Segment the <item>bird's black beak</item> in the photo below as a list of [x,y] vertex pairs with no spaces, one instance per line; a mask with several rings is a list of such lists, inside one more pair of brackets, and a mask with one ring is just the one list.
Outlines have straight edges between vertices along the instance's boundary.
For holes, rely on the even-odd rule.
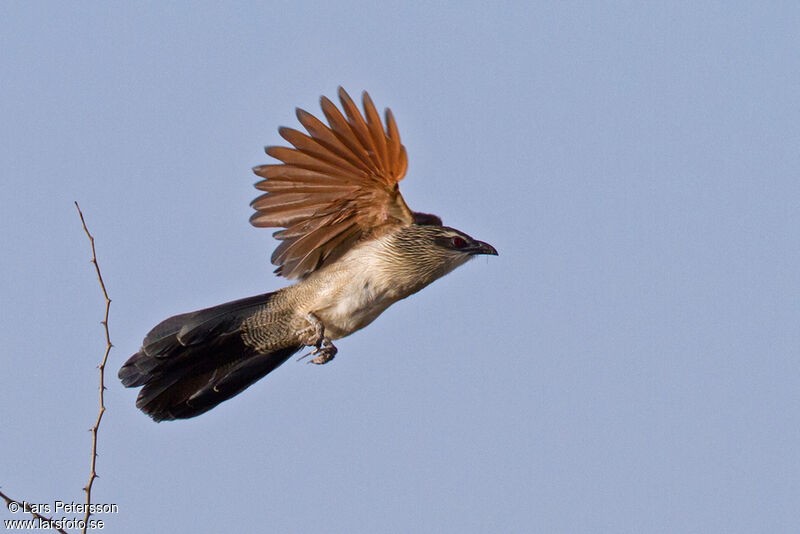
[[473,255],[493,255],[497,256],[498,254],[497,250],[491,245],[485,242],[475,240],[464,249],[462,249],[466,252]]

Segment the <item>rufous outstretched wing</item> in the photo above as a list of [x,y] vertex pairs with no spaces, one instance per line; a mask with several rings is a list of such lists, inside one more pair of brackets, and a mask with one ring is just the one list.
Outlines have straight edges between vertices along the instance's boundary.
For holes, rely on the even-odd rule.
[[407,167],[407,153],[401,142],[395,119],[388,108],[385,113],[386,129],[369,95],[363,92],[364,116],[341,86],[338,92],[344,114],[326,97],[321,97],[321,106],[328,125],[301,109],[297,109],[297,118],[309,134],[287,127],[279,128],[280,135],[294,147],[266,147],[266,153],[283,163],[258,166],[252,170],[263,179],[255,184],[256,188],[265,192],[250,204],[256,211],[249,220],[255,227],[279,227],[285,228],[272,234],[281,242],[272,255],[272,263],[278,266],[275,273],[288,278],[303,278],[319,268],[336,260],[356,243],[387,229],[391,225],[409,225],[415,223],[415,216],[405,203],[398,189],[398,182],[404,177]]

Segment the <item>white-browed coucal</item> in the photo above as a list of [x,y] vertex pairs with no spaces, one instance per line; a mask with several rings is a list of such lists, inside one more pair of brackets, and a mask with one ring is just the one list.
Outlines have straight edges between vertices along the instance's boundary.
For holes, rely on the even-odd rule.
[[281,242],[271,257],[277,274],[300,281],[283,289],[168,318],[147,333],[140,351],[130,357],[118,373],[126,387],[142,387],[135,405],[157,421],[197,416],[238,393],[269,373],[305,346],[313,347],[311,363],[323,364],[333,359],[338,349],[331,343],[368,325],[391,304],[414,293],[479,254],[497,255],[495,248],[456,229],[444,226],[438,216],[410,211],[397,187],[407,169],[407,157],[391,110],[385,110],[385,128],[367,92],[363,94],[364,116],[345,91],[338,89],[343,113],[327,97],[320,100],[328,125],[299,108],[296,116],[308,133],[280,127],[280,135],[294,147],[267,147],[266,153],[281,162],[253,169],[263,179],[254,186],[264,193],[251,203],[256,212],[249,220],[254,226],[284,228],[273,235]]

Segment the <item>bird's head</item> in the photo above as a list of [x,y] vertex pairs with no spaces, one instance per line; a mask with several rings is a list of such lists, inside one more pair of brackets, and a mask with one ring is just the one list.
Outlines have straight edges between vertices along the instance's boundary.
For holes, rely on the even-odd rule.
[[460,261],[461,263],[477,255],[498,255],[497,250],[491,245],[485,242],[477,240],[466,234],[458,230],[449,227],[439,226],[427,227],[435,229],[431,235],[433,254],[438,254],[450,259],[450,261]]
[[497,250],[490,244],[475,239],[461,231],[447,226],[413,224],[403,227],[392,236],[389,249],[393,252],[389,255],[395,273],[403,273],[409,281],[413,281],[414,292],[448,273],[477,255],[498,255]]

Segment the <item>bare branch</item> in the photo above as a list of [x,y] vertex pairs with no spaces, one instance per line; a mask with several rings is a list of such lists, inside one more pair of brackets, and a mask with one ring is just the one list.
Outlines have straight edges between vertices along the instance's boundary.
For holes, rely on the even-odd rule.
[[[36,519],[42,522],[46,522],[48,525],[52,525],[54,520],[51,518],[47,518],[34,511],[27,502],[23,501],[22,502],[12,499],[1,491],[0,492],[0,496],[5,500],[7,508],[11,509],[13,505],[17,505],[17,507],[25,512],[29,513]],[[69,534],[61,528],[50,527],[62,534]]]
[[83,215],[77,202],[75,203],[83,228],[90,242],[92,255],[91,261],[94,265],[97,276],[105,301],[105,314],[101,323],[104,327],[106,343],[105,352],[99,367],[99,410],[94,426],[90,429],[92,435],[91,459],[89,480],[83,489],[86,493],[86,510],[83,523],[82,534],[86,534],[89,521],[91,505],[91,493],[94,480],[99,477],[96,472],[97,446],[97,439],[99,427],[105,410],[104,401],[104,371],[112,345],[109,332],[108,323],[109,312],[111,300],[109,298],[97,260],[94,239],[87,227]]

